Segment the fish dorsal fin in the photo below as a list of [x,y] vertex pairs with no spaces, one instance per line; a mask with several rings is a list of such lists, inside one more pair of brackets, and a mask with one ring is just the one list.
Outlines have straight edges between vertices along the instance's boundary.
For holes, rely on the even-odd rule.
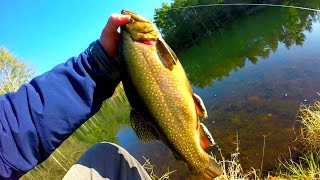
[[203,118],[207,118],[208,117],[206,109],[204,104],[201,98],[197,94],[193,93],[193,97],[196,108],[197,115]]
[[202,149],[206,149],[207,147],[212,146],[216,144],[211,134],[207,128],[203,123],[200,123],[200,128],[199,132],[200,136],[200,147],[201,145]]
[[133,129],[136,133],[138,137],[142,142],[146,143],[152,141],[158,140],[158,137],[156,133],[153,128],[148,125],[144,119],[139,113],[132,109],[130,115],[130,119],[131,125]]
[[178,59],[176,55],[166,42],[165,43],[164,39],[160,36],[157,41],[157,47],[158,55],[160,59],[164,65],[166,67],[171,70],[172,70],[174,65],[176,64]]

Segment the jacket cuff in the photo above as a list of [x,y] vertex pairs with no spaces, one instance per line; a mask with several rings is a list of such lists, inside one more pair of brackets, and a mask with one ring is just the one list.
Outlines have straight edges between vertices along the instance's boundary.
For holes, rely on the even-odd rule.
[[98,39],[95,42],[91,43],[88,49],[90,54],[91,55],[98,66],[100,70],[102,70],[107,77],[108,78],[113,81],[120,81],[120,71],[119,64],[117,60],[110,57],[109,57],[107,53],[103,48]]

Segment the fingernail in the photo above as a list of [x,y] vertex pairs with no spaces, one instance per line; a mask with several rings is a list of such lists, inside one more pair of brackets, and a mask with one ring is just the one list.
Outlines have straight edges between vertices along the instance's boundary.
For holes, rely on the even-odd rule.
[[125,18],[127,18],[131,19],[131,15],[121,15]]

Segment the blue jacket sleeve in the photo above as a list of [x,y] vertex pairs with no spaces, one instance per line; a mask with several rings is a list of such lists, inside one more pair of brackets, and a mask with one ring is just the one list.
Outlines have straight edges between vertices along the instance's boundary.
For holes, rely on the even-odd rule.
[[48,72],[35,78],[30,82],[20,87],[18,91],[14,93],[10,93],[0,96],[0,179],[17,179],[44,160],[67,138],[82,124],[95,113],[99,110],[104,100],[112,95],[116,86],[120,82],[118,66],[115,60],[109,60],[98,41],[96,41],[87,49],[76,58],[69,59],[66,63],[58,65]]

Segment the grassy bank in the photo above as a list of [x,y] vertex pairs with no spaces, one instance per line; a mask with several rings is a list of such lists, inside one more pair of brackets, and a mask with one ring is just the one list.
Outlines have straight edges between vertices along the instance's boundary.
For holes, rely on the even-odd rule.
[[244,179],[242,180],[251,179],[266,179],[273,180],[292,179],[307,180],[316,179],[320,179],[320,101],[308,106],[302,105],[299,112],[299,121],[302,125],[302,138],[301,138],[303,145],[301,149],[297,150],[299,155],[300,156],[278,162],[279,164],[274,171],[270,172],[265,175],[261,175],[261,169],[253,169],[247,172],[244,172],[239,161],[238,156],[241,150],[239,150],[239,142],[235,143],[237,144],[236,152],[231,155],[231,159],[225,159],[222,155],[222,161],[219,162],[222,167],[224,172],[223,175],[215,179]]
[[300,122],[303,126],[302,128],[303,134],[302,138],[303,146],[300,150],[300,156],[294,159],[290,159],[286,161],[281,163],[279,173],[278,171],[279,176],[288,179],[320,179],[320,101],[318,101],[313,104],[308,106],[305,105],[301,106],[299,114],[300,116]]
[[40,179],[62,179],[66,173],[75,162],[84,152],[87,149],[92,145],[104,141],[113,142],[117,143],[116,135],[119,129],[124,125],[129,124],[129,117],[130,107],[127,100],[123,90],[122,86],[119,86],[112,97],[105,101],[101,109],[91,118],[85,123],[73,134],[44,162],[31,171],[21,178],[24,179],[33,179],[31,180]]

